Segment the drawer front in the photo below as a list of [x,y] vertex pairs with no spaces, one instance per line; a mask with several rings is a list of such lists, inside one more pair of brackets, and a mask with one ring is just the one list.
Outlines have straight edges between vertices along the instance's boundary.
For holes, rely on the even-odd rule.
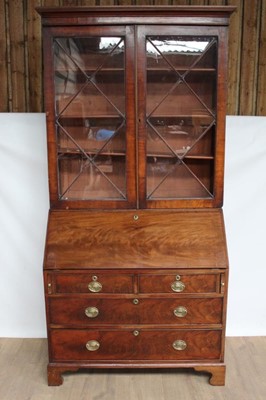
[[84,325],[88,326],[92,325],[105,324],[176,324],[180,325],[187,324],[222,324],[222,310],[223,302],[222,298],[169,299],[161,298],[151,299],[141,298],[119,299],[96,299],[91,297],[87,298],[83,298],[72,296],[70,297],[53,297],[48,300],[49,304],[50,323],[62,325]]
[[219,291],[220,274],[189,274],[183,273],[185,274],[155,274],[151,275],[147,274],[140,275],[139,280],[139,289],[140,293],[215,293]]
[[54,274],[54,279],[55,293],[123,293],[133,293],[133,274],[114,274],[94,273],[80,273],[72,274],[66,273],[58,274]]
[[173,361],[177,360],[190,361],[202,359],[209,360],[216,360],[220,359],[221,351],[221,343],[222,333],[218,330],[129,330],[117,331],[113,330],[52,330],[50,333],[52,357],[54,361],[89,361],[138,360],[162,360]]

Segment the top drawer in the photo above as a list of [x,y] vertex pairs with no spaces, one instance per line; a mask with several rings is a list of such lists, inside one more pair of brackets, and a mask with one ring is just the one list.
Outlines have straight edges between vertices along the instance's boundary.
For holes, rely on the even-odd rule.
[[118,274],[114,273],[110,274],[102,273],[95,273],[92,272],[88,273],[59,273],[53,274],[53,292],[56,293],[133,293],[133,274]]
[[211,274],[196,272],[198,273],[191,273],[180,271],[180,273],[145,274],[139,276],[139,292],[142,293],[215,293],[220,292],[221,273],[215,273]]

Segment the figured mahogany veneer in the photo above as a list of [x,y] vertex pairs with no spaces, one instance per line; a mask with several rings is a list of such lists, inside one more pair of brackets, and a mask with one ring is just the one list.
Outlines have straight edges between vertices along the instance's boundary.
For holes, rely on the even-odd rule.
[[[213,298],[166,298],[162,297],[150,298],[137,296],[138,302],[136,305],[136,297],[125,298],[115,298],[93,298],[93,296],[79,297],[81,296],[72,296],[70,304],[68,297],[64,296],[49,298],[49,316],[51,325],[74,327],[116,324],[125,325],[138,325],[149,324],[156,325],[159,319],[161,325],[167,325],[210,324],[215,325],[221,328],[222,320],[223,298],[219,297]],[[85,312],[90,306],[98,309],[98,315],[94,317],[88,317]],[[183,307],[179,316],[175,315],[175,310]],[[186,313],[182,315],[184,308]]]
[[[212,360],[220,360],[221,338],[221,331],[197,330],[176,330],[140,329],[136,337],[133,330],[93,330],[51,330],[51,340],[53,351],[53,359],[58,362],[70,360],[77,361],[84,360],[87,362],[99,360],[113,363],[114,360],[140,360],[173,361],[182,360],[182,361],[203,359]],[[97,351],[88,351],[86,347],[86,343],[91,340],[97,340],[100,346]],[[181,340],[187,343],[186,349],[180,351],[173,348],[173,343],[177,340]]]
[[235,7],[171,6],[116,7],[71,7],[37,8],[42,17],[44,60],[44,82],[47,129],[50,205],[44,259],[44,277],[49,356],[48,385],[59,385],[63,383],[62,373],[85,368],[191,368],[211,373],[211,385],[225,385],[224,349],[228,279],[228,263],[222,206],[223,200],[224,156],[226,99],[227,33],[230,15]]
[[224,244],[225,238],[222,210],[198,210],[179,211],[167,210],[161,211],[157,210],[115,211],[51,211],[48,224],[49,234],[47,238],[45,261],[46,269],[58,269],[109,268],[189,268],[223,268],[228,266],[226,248]]
[[[156,210],[147,212],[136,211],[51,211],[49,215],[45,261],[45,279],[47,314],[50,349],[49,384],[60,384],[62,372],[73,369],[74,365],[82,367],[119,367],[176,367],[183,365],[192,367],[201,365],[204,359],[204,371],[210,371],[209,366],[214,362],[223,366],[224,326],[225,317],[227,270],[228,266],[222,210],[194,211],[181,210],[171,211]],[[90,351],[85,347],[89,341],[98,342],[99,349]],[[176,350],[172,345],[177,341],[186,342],[186,349]],[[100,291],[91,291],[90,285],[93,281],[100,284]],[[220,370],[216,364],[211,370],[214,375]],[[162,268],[166,263],[168,268]],[[122,254],[124,263],[122,268]]]

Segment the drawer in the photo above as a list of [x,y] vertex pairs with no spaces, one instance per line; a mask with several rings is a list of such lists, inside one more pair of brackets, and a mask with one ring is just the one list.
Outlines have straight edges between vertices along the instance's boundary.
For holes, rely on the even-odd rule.
[[59,273],[53,274],[53,284],[55,293],[124,293],[133,293],[133,274],[119,274],[95,273],[92,272],[88,273]]
[[222,316],[223,298],[214,298],[172,299],[162,298],[150,299],[144,298],[112,299],[108,298],[104,299],[84,298],[72,296],[70,297],[52,297],[48,299],[50,322],[51,324],[66,325],[84,325],[88,326],[102,324],[176,324],[180,325],[189,324],[222,324]]
[[216,293],[220,291],[220,284],[221,274],[213,273],[214,274],[198,273],[193,273],[183,272],[185,273],[151,274],[146,274],[140,275],[139,280],[139,289],[140,293]]
[[222,334],[220,330],[135,330],[58,330],[50,331],[52,361],[93,361],[142,360],[161,360],[172,361],[179,360],[184,361],[203,360],[216,360],[220,359]]

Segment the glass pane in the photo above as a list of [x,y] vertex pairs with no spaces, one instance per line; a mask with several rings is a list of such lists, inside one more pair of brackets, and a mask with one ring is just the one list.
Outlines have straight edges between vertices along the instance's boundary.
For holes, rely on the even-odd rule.
[[58,155],[58,166],[60,199],[86,200],[107,199],[121,199],[126,197],[126,155],[125,102],[124,39],[120,37],[82,37],[80,38],[54,38],[55,87],[56,101],[55,107]]
[[197,198],[204,198],[211,197],[211,189],[209,177],[211,168],[210,161],[203,160],[195,165],[195,161],[182,162],[171,159],[166,160],[154,158],[148,158],[147,171],[147,198],[151,200],[162,199],[168,199]]
[[216,75],[217,53],[217,41],[216,37],[168,36],[153,36],[147,37],[146,46],[147,68],[147,99],[146,110],[148,131],[147,132],[147,197],[151,199],[168,198],[202,198],[211,197],[213,193],[212,187],[216,113]]
[[98,157],[97,161],[93,162],[90,159],[78,157],[63,157],[58,160],[59,173],[61,178],[60,180],[59,193],[61,200],[86,200],[88,199],[97,200],[125,199],[125,181],[124,177],[125,173],[125,166],[119,157],[117,158]]

